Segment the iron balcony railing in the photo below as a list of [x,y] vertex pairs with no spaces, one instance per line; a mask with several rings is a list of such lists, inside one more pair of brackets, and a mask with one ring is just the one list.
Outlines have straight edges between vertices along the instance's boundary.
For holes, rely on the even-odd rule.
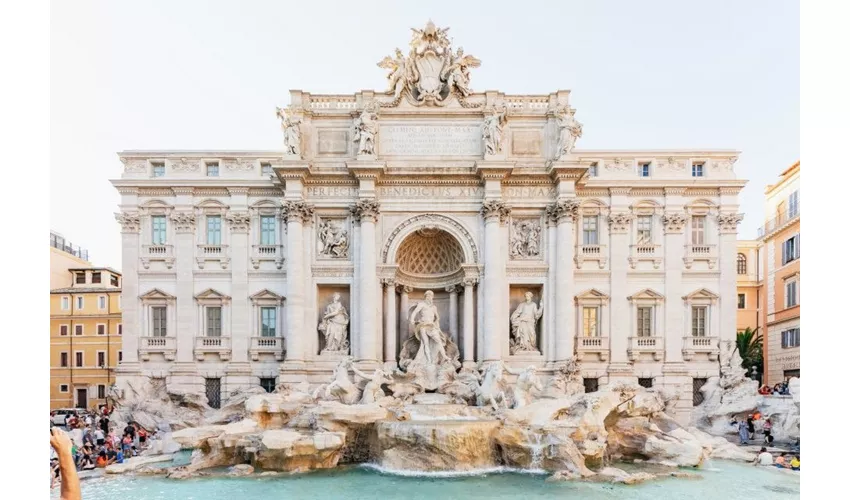
[[793,211],[789,210],[766,222],[765,225],[758,229],[758,238],[762,238],[780,228],[787,223],[800,216],[800,208],[798,203],[796,207]]

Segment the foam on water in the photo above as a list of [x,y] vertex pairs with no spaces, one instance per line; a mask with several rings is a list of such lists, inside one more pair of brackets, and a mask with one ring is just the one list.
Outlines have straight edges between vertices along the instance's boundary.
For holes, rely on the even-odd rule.
[[462,471],[422,471],[393,469],[374,464],[360,464],[361,468],[373,470],[382,474],[405,477],[436,478],[446,478],[469,477],[481,476],[494,474],[507,473],[534,474],[549,474],[545,470],[539,469],[535,470],[529,469],[518,469],[502,466],[487,468]]

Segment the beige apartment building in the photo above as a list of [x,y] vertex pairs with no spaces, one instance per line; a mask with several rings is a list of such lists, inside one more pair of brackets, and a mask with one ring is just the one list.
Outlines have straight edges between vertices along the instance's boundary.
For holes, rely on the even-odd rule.
[[761,242],[757,240],[739,240],[737,247],[738,251],[736,261],[737,283],[737,323],[736,328],[737,332],[742,332],[749,328],[755,332],[764,335],[762,327],[763,321],[761,317],[762,287],[760,259],[761,251]]
[[61,234],[51,231],[50,234],[50,265],[51,269],[50,282],[50,290],[72,286],[72,275],[68,273],[68,269],[92,267],[91,263],[88,259],[88,251],[73,244],[65,239]]

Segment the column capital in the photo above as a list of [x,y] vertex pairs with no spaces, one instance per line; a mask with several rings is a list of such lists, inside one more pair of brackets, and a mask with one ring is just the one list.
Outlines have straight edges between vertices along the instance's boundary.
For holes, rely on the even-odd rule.
[[462,283],[464,287],[471,287],[476,285],[480,282],[478,277],[466,277],[462,279]]
[[363,222],[375,222],[380,212],[380,204],[376,198],[365,198],[358,201],[354,204],[350,206],[350,210],[356,221]]
[[231,231],[235,233],[247,233],[249,230],[251,221],[250,214],[246,211],[235,211],[227,213],[226,219],[230,226]]
[[501,200],[493,199],[483,201],[480,213],[486,221],[496,217],[502,223],[506,221],[511,211],[510,207],[506,206]]
[[546,214],[548,219],[556,223],[565,222],[573,222],[578,218],[579,203],[577,199],[566,199],[564,200],[560,200],[546,207]]
[[390,287],[394,288],[395,287],[397,283],[395,278],[389,278],[385,277],[380,280],[381,284]]
[[454,285],[450,285],[445,288],[445,291],[451,294],[457,293],[458,291],[458,287]]
[[189,233],[194,232],[196,223],[196,218],[194,213],[190,211],[179,211],[177,212],[172,212],[171,216],[171,220],[174,225],[176,233]]
[[678,233],[682,232],[686,223],[687,223],[688,217],[684,212],[666,212],[661,218],[666,234]]
[[624,233],[628,232],[633,216],[630,212],[617,212],[615,213],[611,213],[608,217],[608,222],[611,234]]
[[140,218],[138,212],[119,212],[114,214],[116,221],[122,226],[122,233],[139,233],[140,229]]
[[722,234],[736,234],[738,224],[744,219],[744,214],[740,213],[722,213],[717,216],[717,220],[721,235]]
[[288,201],[283,204],[281,208],[280,217],[287,222],[291,221],[304,223],[312,219],[314,211],[314,206],[303,201],[299,200],[297,201]]
[[413,291],[413,287],[412,287],[408,285],[399,285],[399,289],[400,293],[405,294],[409,294]]

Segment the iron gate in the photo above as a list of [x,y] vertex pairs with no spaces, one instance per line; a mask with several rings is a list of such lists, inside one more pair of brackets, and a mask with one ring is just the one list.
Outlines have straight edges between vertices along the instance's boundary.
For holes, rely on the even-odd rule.
[[220,408],[221,402],[221,378],[206,378],[206,394],[209,406],[216,409]]
[[590,393],[598,391],[598,384],[599,378],[583,378],[583,382],[585,390],[585,393]]
[[703,402],[704,398],[701,388],[706,384],[707,380],[706,378],[693,378],[693,407],[699,406]]

